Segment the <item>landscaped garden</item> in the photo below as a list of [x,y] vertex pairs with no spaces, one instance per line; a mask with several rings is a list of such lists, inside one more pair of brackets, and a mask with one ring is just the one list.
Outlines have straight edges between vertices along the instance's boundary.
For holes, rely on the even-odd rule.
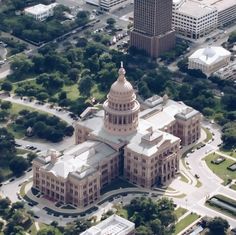
[[236,162],[230,159],[227,159],[219,164],[215,164],[211,162],[213,161],[219,157],[220,157],[219,155],[212,153],[205,157],[204,160],[205,160],[207,165],[212,171],[215,174],[223,180],[224,182],[223,184],[225,185],[229,183],[234,179],[236,179],[236,175],[235,172],[228,169],[226,168],[228,167],[232,164]]

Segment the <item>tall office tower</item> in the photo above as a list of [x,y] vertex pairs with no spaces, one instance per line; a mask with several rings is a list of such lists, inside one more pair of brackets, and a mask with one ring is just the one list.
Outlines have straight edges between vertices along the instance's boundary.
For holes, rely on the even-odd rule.
[[175,33],[172,27],[172,0],[134,0],[134,28],[132,32],[131,31],[130,45],[135,47],[139,49],[145,50],[150,56],[156,58],[161,54],[171,49],[175,46]]

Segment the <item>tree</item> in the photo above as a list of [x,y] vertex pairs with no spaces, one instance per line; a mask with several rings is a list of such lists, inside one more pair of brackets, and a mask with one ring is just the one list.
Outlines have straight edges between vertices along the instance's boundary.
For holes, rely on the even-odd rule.
[[35,159],[38,155],[35,153],[30,152],[30,153],[27,154],[27,159],[30,164],[34,158]]
[[75,83],[79,78],[79,69],[75,68],[72,68],[69,72],[68,76],[70,80],[74,81]]
[[9,166],[14,175],[19,176],[28,168],[28,161],[22,157],[18,156],[16,157],[14,157],[10,162]]
[[81,233],[91,227],[91,223],[90,221],[81,219],[82,220],[77,220],[72,223],[72,224],[67,226],[65,229],[64,235],[76,235]]
[[154,233],[152,233],[151,229],[149,227],[142,225],[138,227],[137,228],[135,234],[138,235],[154,235]]
[[67,98],[67,93],[64,91],[62,91],[58,96],[59,100],[62,100]]
[[1,183],[4,179],[4,173],[0,168],[0,181]]
[[90,14],[88,11],[79,11],[77,15],[76,22],[78,25],[79,26],[83,26],[87,24],[89,22],[89,18]]
[[114,26],[116,22],[117,21],[113,18],[109,18],[106,20],[106,24],[107,23],[109,28],[114,28]]
[[236,42],[236,31],[232,32],[229,36],[228,41],[229,43],[233,43]]
[[61,235],[63,234],[59,231],[60,230],[54,227],[50,227],[48,228],[44,228],[37,232],[37,235]]
[[86,76],[82,78],[79,81],[78,85],[78,89],[81,95],[89,97],[87,96],[90,96],[90,92],[93,85],[93,83],[90,77],[88,76]]
[[28,60],[27,56],[22,54],[23,55],[18,55],[16,58],[15,56],[11,64],[11,68],[14,73],[16,77],[22,78],[23,75],[30,73],[32,68],[33,68],[33,63],[29,58]]
[[3,82],[1,86],[1,89],[7,92],[10,92],[12,89],[12,84],[11,83],[6,81],[7,82]]
[[230,148],[235,147],[236,139],[236,123],[234,122],[230,122],[226,124],[225,124],[222,129],[223,134],[222,135],[222,139],[224,143],[225,147]]
[[43,91],[41,92],[39,92],[36,96],[36,98],[40,101],[44,101],[49,98],[49,97],[48,93],[47,93]]
[[12,103],[9,101],[2,101],[1,106],[2,109],[5,110],[10,109],[12,107]]
[[74,132],[74,127],[72,126],[67,126],[65,129],[65,135],[68,136],[72,136]]
[[9,117],[9,113],[7,111],[3,110],[1,111],[0,112],[0,121],[7,121],[5,120]]
[[224,235],[229,227],[228,221],[220,217],[216,217],[214,218],[208,223],[208,227],[210,231],[210,234],[215,235],[215,234],[220,235]]
[[50,131],[48,137],[47,135],[47,139],[55,143],[58,142],[62,141],[62,140],[64,136],[64,132],[63,134],[62,130],[55,130],[57,129]]
[[160,235],[162,234],[162,230],[163,230],[161,221],[158,219],[156,219],[150,222],[150,227],[152,231],[154,234],[158,234]]
[[8,209],[11,203],[12,202],[8,199],[10,198],[2,198],[4,199],[0,199],[0,210],[4,209]]
[[4,161],[8,161],[14,157],[16,153],[15,144],[14,136],[10,133],[8,132],[6,128],[0,128],[0,162]]

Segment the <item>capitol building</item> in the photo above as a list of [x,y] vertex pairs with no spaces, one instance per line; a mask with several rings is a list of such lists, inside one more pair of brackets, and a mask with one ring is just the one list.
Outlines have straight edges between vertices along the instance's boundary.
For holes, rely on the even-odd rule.
[[85,207],[97,201],[100,197],[100,192],[103,187],[109,184],[119,176],[131,183],[144,188],[151,188],[156,185],[164,185],[171,181],[175,177],[179,170],[180,147],[192,144],[200,138],[200,129],[201,114],[197,111],[181,102],[177,102],[169,99],[167,95],[151,97],[142,104],[142,109],[136,98],[136,95],[131,84],[125,77],[125,70],[122,65],[118,73],[118,79],[111,87],[106,100],[103,105],[103,109],[93,108],[87,109],[81,116],[81,120],[77,122],[75,129],[75,138],[76,145],[66,150],[62,154],[54,150],[49,150],[46,155],[37,157],[33,162],[33,187],[37,189],[48,198],[66,203],[70,203],[81,208]]

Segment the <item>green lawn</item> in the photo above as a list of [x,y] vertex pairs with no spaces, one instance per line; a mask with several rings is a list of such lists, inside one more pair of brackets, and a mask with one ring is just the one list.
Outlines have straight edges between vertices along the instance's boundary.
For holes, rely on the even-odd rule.
[[64,85],[64,87],[62,89],[63,92],[64,90],[67,94],[67,98],[73,101],[79,98],[80,96],[80,94],[78,88],[78,84],[75,84],[73,85],[68,86]]
[[17,125],[13,123],[9,125],[8,126],[7,128],[9,132],[13,134],[15,138],[20,139],[24,137],[25,137],[25,130],[24,128],[20,128],[19,125]]
[[28,153],[30,153],[30,151],[25,149],[17,149],[17,153],[18,155],[22,155]]
[[236,184],[232,184],[230,187],[231,189],[236,190]]
[[27,233],[29,233],[31,235],[36,235],[37,233],[36,227],[34,222],[29,228],[27,231]]
[[197,184],[195,186],[198,188],[200,188],[202,185],[201,181],[197,179]]
[[175,210],[174,214],[175,213],[177,219],[178,219],[182,216],[187,212],[187,209],[180,207],[179,207]]
[[1,171],[5,179],[7,179],[11,177],[12,175],[12,171],[8,168],[10,167],[1,167]]
[[194,213],[192,213],[188,215],[177,223],[176,225],[176,229],[174,234],[178,234],[180,232],[195,221],[200,217],[200,216]]
[[236,179],[236,173],[227,169],[227,167],[235,162],[236,161],[230,160],[232,159],[227,159],[219,165],[211,163],[211,161],[219,156],[219,155],[212,153],[205,157],[204,160],[205,160],[207,165],[213,172],[214,173],[222,179],[224,180],[224,184],[227,184],[229,178],[230,179]]
[[190,182],[189,181],[181,172],[180,174],[180,180],[186,183]]
[[236,152],[233,150],[220,149],[220,153],[221,151],[222,153],[230,156],[236,158]]
[[205,140],[204,139],[204,143],[206,143],[210,140],[212,139],[212,134],[208,129],[203,127],[203,129],[205,132],[207,136]]
[[125,209],[121,204],[117,204],[113,206],[117,211],[116,210],[116,214],[126,219],[128,219],[128,213],[127,209]]
[[22,185],[20,189],[20,193],[19,191],[21,197],[23,198],[26,194],[25,192],[25,188],[28,182],[26,182],[23,184]]
[[31,111],[35,111],[36,109],[23,105],[14,103],[12,103],[12,107],[9,111],[11,116],[12,115],[17,115],[20,111],[25,109],[26,110]]
[[91,91],[91,96],[98,100],[102,100],[106,97],[107,93],[106,93],[99,91],[97,84],[96,86],[95,84]]

